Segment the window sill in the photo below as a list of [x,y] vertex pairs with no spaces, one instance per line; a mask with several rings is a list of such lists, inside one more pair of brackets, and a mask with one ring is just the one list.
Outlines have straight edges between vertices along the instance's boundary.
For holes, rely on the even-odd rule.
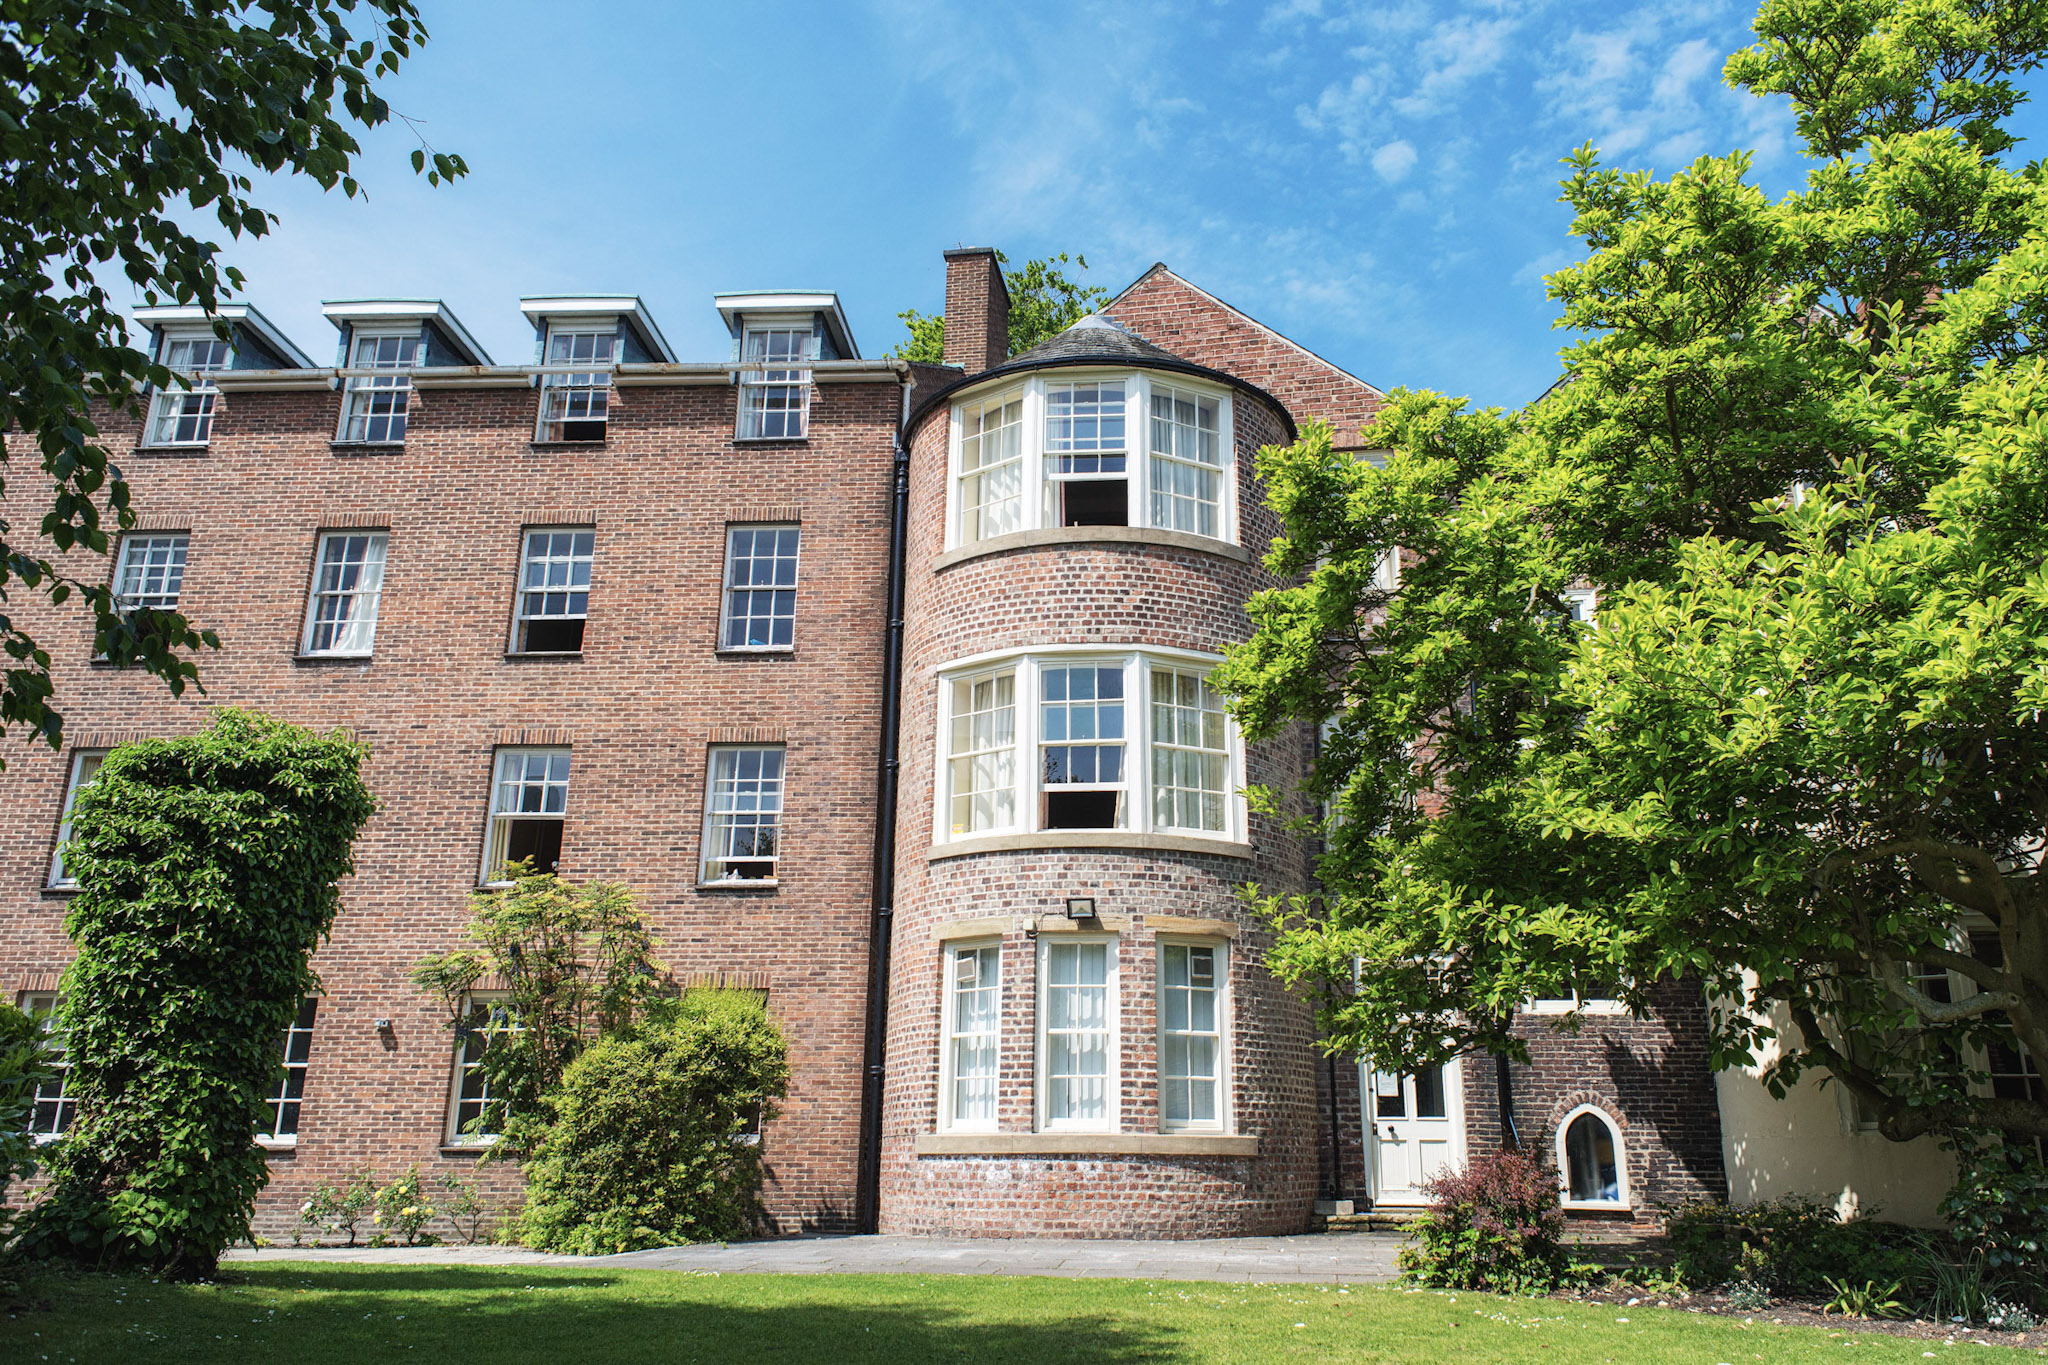
[[1259,1139],[1255,1136],[1175,1134],[993,1133],[954,1133],[950,1134],[919,1134],[915,1139],[915,1155],[922,1157],[963,1156],[1162,1156],[1247,1158],[1259,1155]]
[[736,436],[732,439],[735,446],[793,445],[807,445],[810,437],[804,436],[760,436],[754,437]]
[[1562,1210],[1569,1213],[1608,1214],[1620,1214],[1633,1215],[1634,1211],[1630,1204],[1618,1201],[1610,1202],[1574,1201],[1564,1200],[1560,1202]]
[[1061,527],[1015,532],[947,550],[933,559],[932,568],[935,573],[969,560],[993,554],[1053,546],[1146,545],[1194,551],[1249,565],[1254,557],[1241,546],[1219,539],[1185,532],[1143,527],[1096,526],[1092,527]]
[[479,1155],[492,1149],[496,1144],[494,1140],[459,1143],[443,1143],[439,1149],[440,1155],[447,1157],[467,1157]]
[[331,653],[295,653],[292,657],[294,664],[308,666],[365,665],[372,662],[374,653],[345,654]]
[[996,835],[974,836],[932,846],[926,858],[930,862],[995,852],[1077,849],[1112,849],[1139,852],[1182,852],[1248,860],[1256,853],[1252,844],[1215,837],[1110,830],[1058,830]]
[[775,891],[779,889],[780,879],[768,878],[766,879],[737,879],[714,881],[700,881],[696,883],[694,889],[700,892],[732,892]]
[[793,646],[770,646],[766,647],[722,647],[715,650],[716,656],[726,658],[793,658],[796,652]]
[[583,656],[583,650],[564,651],[507,651],[503,656],[508,661],[533,660],[580,660]]
[[67,899],[78,894],[82,891],[82,887],[75,882],[64,884],[47,884],[41,888],[40,894],[45,898]]
[[529,442],[529,448],[538,451],[567,450],[603,450],[607,445],[607,440],[602,438],[593,440],[566,440],[558,441],[534,440]]
[[140,443],[133,449],[136,455],[160,455],[203,454],[207,452],[211,442],[195,442],[191,443]]
[[374,452],[391,452],[402,451],[405,447],[405,441],[354,441],[335,439],[329,442],[330,450],[339,453],[355,451]]
[[295,1153],[297,1145],[295,1137],[268,1139],[257,1138],[255,1145],[270,1155],[286,1155]]

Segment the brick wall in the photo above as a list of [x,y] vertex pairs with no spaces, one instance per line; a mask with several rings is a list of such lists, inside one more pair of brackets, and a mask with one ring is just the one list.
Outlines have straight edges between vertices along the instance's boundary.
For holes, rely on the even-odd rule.
[[[680,979],[727,973],[762,985],[791,1046],[792,1094],[764,1135],[768,1206],[779,1227],[848,1227],[854,1195],[892,447],[902,389],[886,375],[878,382],[818,384],[809,441],[738,446],[732,385],[622,386],[604,446],[533,446],[536,395],[529,387],[431,388],[417,394],[403,450],[333,449],[339,397],[326,390],[227,393],[208,450],[173,457],[133,451],[133,424],[116,417],[107,429],[147,525],[191,532],[181,609],[222,636],[223,649],[200,660],[206,692],[173,701],[155,680],[90,665],[90,627],[75,614],[19,607],[51,656],[73,744],[196,731],[213,705],[252,706],[310,726],[348,726],[371,747],[366,777],[381,806],[361,838],[331,941],[315,959],[324,979],[296,1151],[275,1158],[258,1224],[273,1235],[286,1230],[306,1188],[368,1163],[388,1177],[417,1161],[431,1180],[472,1163],[441,1152],[453,1057],[443,1009],[406,983],[413,962],[459,942],[481,861],[494,746],[545,728],[571,746],[572,770],[561,870],[568,878],[621,880],[641,892],[667,962]],[[70,755],[16,746],[0,776],[0,986],[9,997],[69,961],[64,895],[43,891]],[[787,741],[782,884],[773,890],[701,890],[695,887],[709,744],[716,728],[737,724]],[[716,654],[727,521],[800,518],[803,533],[793,654],[775,657]],[[595,523],[595,567],[581,658],[506,658],[524,523]],[[389,553],[372,660],[296,662],[318,531],[338,525],[387,527]],[[505,1165],[485,1172],[500,1200],[517,1191],[517,1172]],[[77,573],[104,578],[106,563],[77,555]]]

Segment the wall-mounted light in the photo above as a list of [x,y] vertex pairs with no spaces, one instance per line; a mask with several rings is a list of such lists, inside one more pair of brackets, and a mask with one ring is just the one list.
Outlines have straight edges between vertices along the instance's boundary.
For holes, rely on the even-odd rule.
[[377,1031],[382,1032],[390,1031],[392,1028],[392,1020],[388,1018],[377,1018],[374,1022],[374,1026]]
[[1066,913],[1069,920],[1082,921],[1092,921],[1098,917],[1093,897],[1071,897],[1066,900]]

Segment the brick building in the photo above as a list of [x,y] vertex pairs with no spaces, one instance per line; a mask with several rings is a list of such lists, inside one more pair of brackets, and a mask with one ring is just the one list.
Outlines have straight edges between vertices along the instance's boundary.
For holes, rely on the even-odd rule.
[[[1323,1057],[1309,1011],[1262,968],[1269,932],[1241,909],[1235,887],[1305,888],[1309,851],[1242,799],[1247,782],[1291,789],[1313,754],[1309,734],[1246,746],[1204,678],[1225,645],[1244,639],[1274,524],[1255,479],[1254,453],[1319,417],[1351,445],[1381,399],[1373,388],[1156,265],[1094,317],[1022,355],[1008,356],[1007,296],[991,251],[947,252],[947,367],[863,359],[830,293],[722,294],[730,357],[679,361],[638,298],[528,298],[532,359],[500,365],[435,301],[330,303],[335,363],[319,366],[249,307],[225,308],[226,344],[193,309],[141,310],[158,355],[200,387],[153,396],[144,421],[107,428],[144,518],[112,557],[119,594],[177,608],[222,637],[196,696],[93,663],[90,632],[74,614],[24,613],[47,647],[69,723],[64,753],[18,749],[0,776],[0,989],[47,1007],[69,955],[59,843],[70,794],[122,739],[191,732],[214,705],[244,705],[367,740],[375,815],[287,1058],[259,1224],[280,1231],[309,1187],[357,1168],[467,1170],[477,1078],[407,969],[458,940],[469,894],[511,857],[638,889],[678,981],[761,989],[791,1043],[792,1092],[761,1138],[775,1227],[1007,1234],[1192,1236],[1301,1230],[1319,1197],[1412,1204],[1422,1177],[1508,1135],[1554,1144],[1586,1216],[1612,1218],[1727,1186],[1702,1003],[1677,992],[1646,1020],[1592,1002],[1536,1002],[1528,1068],[1474,1058],[1423,1076]],[[1539,1016],[1577,1006],[1589,1026],[1564,1038]],[[36,1122],[64,1122],[54,1093]],[[503,1198],[517,1176],[488,1167]]]

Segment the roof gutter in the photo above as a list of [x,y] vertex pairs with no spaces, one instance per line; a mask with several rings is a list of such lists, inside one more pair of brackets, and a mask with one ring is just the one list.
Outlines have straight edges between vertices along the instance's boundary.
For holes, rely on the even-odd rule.
[[874,902],[870,931],[868,997],[855,1209],[856,1230],[865,1233],[878,1231],[879,1199],[892,931],[897,798],[900,774],[899,735],[907,544],[909,451],[906,445],[911,388],[906,374],[899,428],[893,445],[891,521],[882,716],[872,881]]

